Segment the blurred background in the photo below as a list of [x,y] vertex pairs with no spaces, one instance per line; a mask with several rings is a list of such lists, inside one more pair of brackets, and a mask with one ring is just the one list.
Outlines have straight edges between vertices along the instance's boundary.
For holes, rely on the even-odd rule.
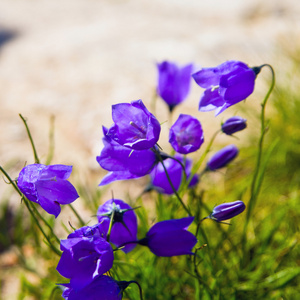
[[[27,120],[42,161],[47,157],[52,115],[55,119],[55,147],[53,163],[69,164],[74,165],[75,179],[81,178],[95,188],[105,173],[99,167],[95,158],[101,152],[102,125],[111,126],[111,104],[142,99],[149,110],[156,87],[157,74],[156,63],[167,59],[182,64],[193,62],[196,70],[205,67],[215,66],[227,60],[242,60],[250,66],[256,66],[266,63],[273,65],[279,86],[295,90],[299,84],[300,40],[300,1],[294,0],[245,0],[241,1],[227,0],[200,1],[196,0],[154,0],[150,1],[106,0],[0,0],[0,164],[8,170],[15,179],[25,163],[34,163],[31,147],[23,124],[18,114],[22,114]],[[181,109],[174,109],[174,121],[181,112],[191,112],[200,120],[209,137],[212,124],[219,123],[236,112],[235,107],[215,118],[213,113],[197,113],[198,101],[202,91],[193,81],[190,96]],[[0,270],[7,270],[16,265],[17,259],[11,247],[2,245],[0,252]],[[14,275],[1,278],[1,292],[3,299],[16,299],[16,281]],[[19,207],[20,200],[1,178],[0,183],[0,202],[9,199],[9,207]],[[267,91],[269,74],[264,70],[266,80],[259,81],[253,97],[258,99],[253,105],[258,112],[259,102]],[[164,103],[157,102],[155,114],[161,123],[168,120],[168,111]],[[161,143],[163,147],[168,147],[167,139],[168,121],[163,129],[165,136]],[[278,111],[272,104],[268,112],[278,116]],[[122,197],[122,192],[116,189],[115,196]],[[291,97],[287,99],[283,96],[283,101],[291,101]],[[297,120],[295,107],[291,107]],[[255,119],[253,125],[248,128],[255,128]],[[132,193],[138,195],[140,191]]]

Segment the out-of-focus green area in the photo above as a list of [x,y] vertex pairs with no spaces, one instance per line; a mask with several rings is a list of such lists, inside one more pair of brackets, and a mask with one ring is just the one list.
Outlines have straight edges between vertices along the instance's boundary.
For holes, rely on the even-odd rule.
[[[127,255],[116,251],[114,267],[111,273],[117,280],[136,280],[142,285],[144,299],[272,299],[300,299],[300,252],[298,244],[299,236],[299,214],[300,210],[299,193],[300,169],[300,73],[297,52],[287,57],[289,68],[282,70],[274,69],[281,74],[267,106],[268,131],[265,142],[263,164],[266,168],[260,193],[244,236],[246,212],[230,221],[231,225],[221,224],[208,220],[203,221],[200,227],[198,247],[205,245],[197,254],[196,260],[185,256],[169,258],[155,257],[147,248],[139,247]],[[1,199],[0,216],[0,253],[1,261],[0,286],[7,284],[7,280],[15,280],[18,289],[19,299],[61,299],[61,291],[56,283],[67,282],[55,270],[59,258],[50,251],[28,213],[21,204],[16,210],[7,205],[11,194],[6,194],[5,198]],[[223,173],[205,175],[196,191],[191,192],[187,200],[195,215],[200,219],[208,215],[215,204],[241,199],[247,204],[249,197],[249,189],[255,165],[259,130],[254,130],[248,141],[241,150],[239,158]],[[158,222],[170,218],[179,218],[185,216],[175,199],[158,195],[152,192],[152,205],[145,206],[142,199],[125,199],[134,206],[141,206],[136,212],[139,219],[139,236],[143,237],[153,222],[153,214]],[[78,182],[76,186],[87,208],[95,215],[97,206],[101,202],[101,193],[94,184],[86,185]],[[123,299],[139,299],[138,289],[134,285],[126,290]],[[253,116],[253,106],[249,114],[253,124],[260,124],[259,115],[259,99],[255,99],[258,108]],[[54,227],[54,217],[45,216]],[[56,228],[65,226],[69,228],[68,224],[55,224]],[[190,231],[195,232],[197,226],[192,226]]]

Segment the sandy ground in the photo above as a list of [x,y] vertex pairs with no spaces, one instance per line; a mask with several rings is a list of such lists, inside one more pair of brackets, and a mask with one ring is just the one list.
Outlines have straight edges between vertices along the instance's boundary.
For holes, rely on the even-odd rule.
[[[33,156],[24,127],[18,115],[20,113],[27,118],[42,160],[46,158],[48,147],[48,137],[50,116],[55,115],[55,154],[53,162],[73,165],[77,173],[94,172],[99,182],[104,174],[95,160],[101,149],[102,125],[111,126],[111,104],[141,99],[149,108],[156,84],[156,63],[166,59],[183,64],[191,62],[195,63],[196,68],[214,66],[226,60],[235,59],[244,61],[250,65],[259,65],[266,62],[273,64],[275,69],[280,67],[280,54],[278,45],[284,40],[292,44],[300,32],[300,1],[254,0],[218,0],[212,1],[190,0],[185,1],[173,0],[132,1],[120,0],[99,1],[92,0],[0,0],[0,164],[10,169],[10,173],[14,179],[26,161],[33,164]],[[182,112],[193,112],[208,129],[216,122],[213,113],[197,113],[198,99],[202,91],[193,83],[191,94],[182,109],[175,110],[175,116]],[[163,103],[158,103],[155,114],[161,122],[167,120],[167,109]],[[0,202],[8,187],[0,180]],[[165,125],[162,146],[167,145],[166,132],[169,125]],[[226,113],[216,119],[219,124]],[[117,188],[116,196],[121,198],[122,194]],[[15,299],[10,294],[6,299]]]

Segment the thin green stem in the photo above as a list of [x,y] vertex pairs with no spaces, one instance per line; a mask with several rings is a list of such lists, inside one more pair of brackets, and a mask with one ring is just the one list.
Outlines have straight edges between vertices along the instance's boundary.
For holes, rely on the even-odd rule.
[[128,284],[134,283],[138,286],[140,295],[140,299],[143,300],[142,289],[140,285],[137,281],[129,281]]
[[113,224],[114,219],[115,209],[113,209],[111,215],[109,226],[107,234],[107,241],[109,242],[111,232]]
[[81,226],[84,226],[85,224],[85,223],[81,217],[71,203],[67,205],[70,207],[74,214],[77,218]]
[[51,163],[54,153],[54,125],[55,117],[53,116],[51,116],[50,121],[49,139],[49,146],[48,153],[46,161],[46,163],[44,164],[49,165]]
[[274,87],[275,83],[275,75],[274,70],[271,65],[267,64],[263,65],[259,67],[261,68],[265,66],[269,68],[271,70],[272,76],[271,84],[269,89],[261,105],[261,133],[260,138],[258,144],[258,150],[257,154],[256,165],[254,173],[252,180],[250,192],[250,199],[248,205],[247,215],[246,220],[246,224],[248,223],[250,219],[251,213],[253,211],[259,191],[260,185],[258,186],[257,187],[260,170],[262,158],[263,148],[263,144],[265,136],[267,132],[267,129],[265,119],[265,108],[270,95]]
[[40,162],[33,140],[32,135],[31,137],[31,133],[27,124],[27,122],[24,117],[20,114],[19,115],[23,122],[26,128],[27,133],[30,140],[34,155],[35,163],[39,164]]
[[179,201],[188,214],[190,217],[191,215],[190,211],[184,203],[180,196],[179,195],[173,184],[166,168],[162,158],[159,152],[157,151],[155,151],[159,160],[161,163],[165,172],[167,179],[173,191],[173,192],[176,196]]

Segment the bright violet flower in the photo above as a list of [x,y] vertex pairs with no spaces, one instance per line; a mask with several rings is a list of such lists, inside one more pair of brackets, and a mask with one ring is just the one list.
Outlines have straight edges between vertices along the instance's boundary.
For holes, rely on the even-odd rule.
[[223,123],[221,127],[223,132],[228,135],[232,135],[232,134],[242,130],[246,128],[247,126],[246,119],[244,119],[238,116],[235,116],[228,119]]
[[157,142],[159,138],[161,128],[159,123],[157,119],[147,109],[143,104],[142,100],[138,100],[130,103],[123,103],[117,104],[112,106],[112,117],[115,124],[108,130],[107,135],[121,145],[128,147],[135,150],[146,150],[154,147]]
[[130,148],[123,146],[119,144],[115,141],[110,138],[107,134],[107,129],[103,126],[103,130],[104,136],[103,141],[104,147],[101,152],[100,156],[96,157],[97,161],[102,168],[106,170],[110,171],[102,180],[99,185],[105,185],[117,180],[121,180],[138,178],[150,173],[153,168],[157,162],[157,159],[153,151],[149,149],[147,150],[136,150],[132,151]]
[[95,279],[108,271],[112,267],[114,258],[112,246],[103,238],[98,236],[80,237],[75,237],[69,236],[68,239],[62,240],[60,247],[63,252],[57,267],[57,271],[63,276],[70,279],[70,285],[74,290],[78,291],[90,284]]
[[190,90],[191,75],[193,66],[192,63],[182,67],[178,67],[175,63],[167,62],[169,61],[164,61],[164,62],[157,64],[158,70],[158,83],[157,92],[162,99],[166,102],[169,107],[169,110],[172,112],[175,106],[179,104],[185,100]]
[[204,141],[204,137],[202,127],[200,122],[195,118],[189,115],[181,114],[171,128],[169,134],[169,141],[176,152],[183,154],[187,154],[198,150]]
[[[113,223],[110,235],[110,242],[114,244],[117,248],[118,247],[125,243],[130,241],[137,240],[137,218],[134,211],[128,204],[121,200],[117,199],[112,199],[107,201],[103,204],[99,206],[97,213],[98,220],[101,231],[108,232],[111,217],[114,212]],[[131,251],[137,245],[133,243],[124,246],[121,250],[127,253]]]
[[100,299],[107,300],[122,300],[122,295],[123,289],[121,283],[119,287],[119,282],[114,280],[113,278],[105,275],[103,275],[96,278],[88,285],[78,291],[74,290],[70,284],[59,284],[65,287],[62,296],[65,300],[84,300],[82,299],[91,300],[96,300]]
[[204,68],[192,75],[197,84],[201,87],[206,89],[200,99],[199,107],[199,111],[207,111],[216,109],[216,115],[218,115],[229,107],[247,98],[253,92],[255,83],[256,76],[259,72],[258,68],[249,68],[245,63],[238,61],[227,61],[213,68]]
[[[168,180],[162,164],[163,163],[158,163],[156,167],[155,167],[150,174],[151,180],[151,187],[156,190],[160,193],[168,194],[170,195],[174,193],[172,188]],[[180,163],[175,160],[171,158],[164,159],[164,164],[175,189],[177,192],[179,188],[184,175],[182,167]],[[188,178],[190,177],[192,165],[192,160],[187,158],[185,161],[185,170]],[[195,174],[188,187],[194,187],[198,182],[198,176]],[[176,155],[175,158],[183,163],[184,161],[183,157],[179,155]]]
[[67,180],[70,176],[72,171],[72,166],[60,165],[52,165],[48,166],[40,164],[31,164],[23,168],[20,173],[17,180],[17,184],[22,193],[31,201],[38,203],[47,212],[55,216],[55,218],[60,214],[61,210],[60,205],[69,204],[76,200],[79,196],[73,185]]
[[210,218],[214,220],[219,222],[225,220],[230,219],[241,213],[245,210],[246,206],[245,205],[241,200],[237,201],[226,203],[221,204],[215,207],[212,212],[208,218]]
[[158,256],[162,256],[167,257],[181,255],[189,255],[193,254],[192,249],[195,245],[197,241],[196,237],[191,233],[187,231],[188,226],[194,221],[194,217],[186,217],[186,218],[170,220],[159,222],[154,225],[148,232],[145,238],[137,242],[140,244],[148,247],[152,253]]
[[220,150],[211,157],[207,164],[207,168],[212,171],[219,169],[225,166],[229,163],[237,156],[239,151],[237,147],[234,145],[229,145]]

